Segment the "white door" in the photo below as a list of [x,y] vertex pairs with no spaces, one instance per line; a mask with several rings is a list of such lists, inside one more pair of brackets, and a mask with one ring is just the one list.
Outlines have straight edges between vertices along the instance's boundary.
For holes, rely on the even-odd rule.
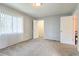
[[60,36],[61,34],[60,41],[62,43],[75,45],[74,32],[74,26],[73,17],[71,16],[67,16],[65,17],[61,17],[60,26]]
[[33,23],[33,37],[34,39],[39,38],[43,38],[44,34],[44,20],[34,20]]
[[34,20],[33,23],[33,38],[35,39],[39,37],[38,35],[37,26],[38,23],[37,20]]

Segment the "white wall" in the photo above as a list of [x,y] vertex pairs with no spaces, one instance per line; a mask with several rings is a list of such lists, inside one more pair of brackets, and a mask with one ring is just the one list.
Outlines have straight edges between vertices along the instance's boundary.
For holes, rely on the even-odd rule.
[[33,27],[32,29],[33,25],[32,24],[34,18],[23,13],[11,8],[7,7],[3,5],[0,5],[0,9],[2,7],[10,11],[10,13],[11,11],[13,15],[18,15],[23,17],[23,28],[24,26],[23,30],[24,28],[24,33],[22,34],[10,34],[4,35],[0,35],[0,49],[3,48],[5,48],[6,47],[17,43],[23,41],[30,39],[32,39],[33,34],[32,36],[33,32],[32,31]]
[[33,19],[35,18],[29,17],[26,15],[24,17],[24,39],[22,40],[26,40],[34,38],[33,37]]
[[42,18],[44,21],[44,38],[47,39],[55,40],[60,41],[60,17],[58,16],[49,16],[51,17]]

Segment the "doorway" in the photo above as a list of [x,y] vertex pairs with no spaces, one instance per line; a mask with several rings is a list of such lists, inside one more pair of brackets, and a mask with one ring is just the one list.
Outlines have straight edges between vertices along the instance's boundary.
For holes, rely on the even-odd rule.
[[33,37],[34,39],[39,38],[43,38],[44,36],[44,20],[34,20],[33,23]]

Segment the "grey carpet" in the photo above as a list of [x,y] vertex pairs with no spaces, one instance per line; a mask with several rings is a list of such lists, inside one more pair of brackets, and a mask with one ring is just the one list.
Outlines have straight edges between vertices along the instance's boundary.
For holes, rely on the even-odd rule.
[[4,55],[11,56],[68,56],[71,55],[69,56],[74,55],[79,55],[75,53],[77,53],[76,47],[71,45],[63,44],[62,44],[59,42],[51,40],[39,39],[33,39],[31,40],[19,43],[15,45],[2,49],[0,49],[0,55],[3,56],[1,55],[6,56]]

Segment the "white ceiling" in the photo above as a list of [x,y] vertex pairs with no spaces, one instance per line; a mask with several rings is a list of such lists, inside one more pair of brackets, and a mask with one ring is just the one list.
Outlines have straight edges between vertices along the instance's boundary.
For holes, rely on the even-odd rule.
[[48,16],[55,15],[61,15],[72,14],[74,11],[77,5],[78,4],[70,3],[46,3],[42,4],[42,6],[41,7],[37,7],[37,8],[32,6],[32,3],[8,3],[4,4],[6,5],[13,8],[25,13],[34,17],[37,18]]

